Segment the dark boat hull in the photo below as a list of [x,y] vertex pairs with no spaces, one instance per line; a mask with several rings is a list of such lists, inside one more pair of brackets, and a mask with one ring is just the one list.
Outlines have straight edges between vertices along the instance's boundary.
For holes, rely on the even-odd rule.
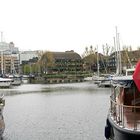
[[107,139],[111,138],[109,139],[116,140],[140,140],[140,131],[138,132],[130,130],[125,129],[120,127],[114,123],[112,119],[108,116],[106,125],[105,130],[105,136]]

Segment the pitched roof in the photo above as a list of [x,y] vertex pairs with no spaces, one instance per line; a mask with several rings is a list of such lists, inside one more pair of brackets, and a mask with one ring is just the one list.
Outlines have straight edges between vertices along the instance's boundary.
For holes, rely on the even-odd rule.
[[75,52],[73,51],[68,51],[64,52],[52,52],[53,55],[55,59],[60,59],[73,60],[81,60],[81,56]]

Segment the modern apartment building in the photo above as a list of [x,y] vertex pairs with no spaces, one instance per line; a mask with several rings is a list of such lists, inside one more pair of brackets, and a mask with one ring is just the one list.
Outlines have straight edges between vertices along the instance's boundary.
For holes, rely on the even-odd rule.
[[19,73],[19,51],[17,47],[16,48],[13,42],[8,43],[4,42],[0,42],[0,74],[8,74]]
[[21,51],[19,57],[20,55],[20,64],[21,64],[26,61],[28,61],[34,58],[40,58],[41,56],[41,51]]

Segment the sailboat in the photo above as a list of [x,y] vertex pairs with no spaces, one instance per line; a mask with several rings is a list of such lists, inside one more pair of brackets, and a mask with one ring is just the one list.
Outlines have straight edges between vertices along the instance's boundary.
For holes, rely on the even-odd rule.
[[16,86],[21,85],[22,82],[21,77],[20,75],[9,75],[9,78],[12,80],[11,85],[12,85]]
[[[118,72],[117,75],[112,78],[112,87],[110,99],[110,105],[109,110],[106,121],[105,132],[105,138],[109,140],[111,139],[116,140],[139,140],[140,138],[140,62],[139,60],[135,68],[126,70],[126,74],[125,75],[121,75],[120,67],[117,72]],[[119,62],[118,65],[119,67]]]
[[132,73],[134,74],[129,75],[127,72],[125,76],[123,76],[113,77],[112,82],[113,82],[112,93],[110,97],[110,107],[108,115],[106,121],[105,131],[105,135],[106,139],[121,140],[139,140],[140,138],[140,93],[140,76],[139,78],[140,72],[140,60],[137,64],[135,71],[134,72],[132,68],[131,74]]
[[104,78],[103,76],[100,76],[99,65],[99,59],[98,46],[97,47],[97,75],[94,75],[92,78],[95,84],[100,84],[101,80],[105,79]]
[[100,76],[99,65],[99,59],[98,46],[97,49],[97,76],[95,76],[93,77],[94,83],[98,85],[98,87],[110,87],[111,85],[111,81],[112,75],[108,74],[101,74]]
[[[4,54],[3,54],[5,50],[0,50],[1,58],[1,71],[0,84],[0,88],[9,88],[11,85],[12,80],[9,78],[5,77],[4,68]],[[1,44],[3,41],[3,34],[1,31]]]
[[21,85],[22,81],[22,79],[20,75],[18,74],[17,73],[14,66],[13,60],[11,58],[11,73],[13,74],[9,75],[10,80],[11,78],[12,80],[11,86],[12,85],[16,86]]
[[0,88],[9,88],[11,86],[12,80],[12,79],[5,77],[3,77],[4,75],[3,62],[3,51],[1,51],[1,75],[2,77],[0,77]]
[[4,78],[0,77],[0,88],[9,88],[11,86],[12,80],[13,79],[8,78]]
[[18,74],[15,68],[14,61],[14,59],[12,55],[12,51],[11,54],[11,70],[10,68],[11,72],[9,73],[12,73],[7,76],[11,79],[12,79],[12,81],[11,85],[12,85],[16,86],[21,85],[22,82],[21,75]]

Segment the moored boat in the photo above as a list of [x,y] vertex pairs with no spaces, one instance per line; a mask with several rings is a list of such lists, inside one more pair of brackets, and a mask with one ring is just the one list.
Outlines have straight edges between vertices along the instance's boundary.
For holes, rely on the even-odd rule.
[[84,81],[92,81],[94,79],[91,77],[86,77],[85,76]]
[[105,76],[104,74],[104,79],[100,80],[100,84],[99,82],[98,85],[100,87],[111,87],[112,83],[112,77],[114,76],[107,74]]
[[9,88],[11,85],[12,79],[8,78],[4,78],[0,77],[0,88]]
[[105,135],[106,139],[121,140],[130,140],[134,139],[135,140],[139,140],[140,138],[140,75],[140,62],[138,62],[135,71],[134,70],[130,73],[135,72],[132,74],[134,75],[130,75],[126,74],[125,76],[117,76],[112,78],[112,93],[110,97],[110,107],[106,122],[105,131]]
[[111,87],[111,80],[106,79],[101,81],[100,82],[98,85],[100,87]]
[[104,80],[104,76],[93,76],[92,79],[95,85],[96,83],[97,85],[101,83],[102,80]]
[[22,79],[20,75],[9,75],[9,78],[12,80],[11,85],[16,86],[21,85],[22,81]]

